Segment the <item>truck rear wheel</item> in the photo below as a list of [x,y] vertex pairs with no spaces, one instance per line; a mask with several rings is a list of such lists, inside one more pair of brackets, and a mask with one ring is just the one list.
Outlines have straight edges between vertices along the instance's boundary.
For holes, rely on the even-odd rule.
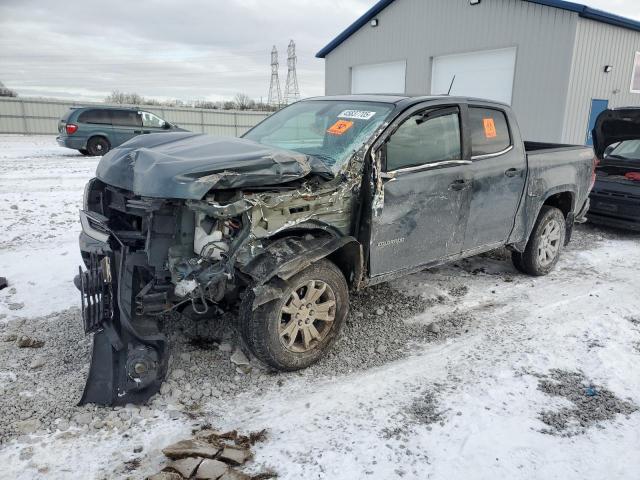
[[241,327],[244,339],[255,356],[263,362],[279,370],[290,371],[306,368],[319,360],[333,344],[339,333],[349,308],[349,297],[347,283],[341,271],[332,263],[327,260],[320,260],[288,280],[287,285],[280,298],[252,310],[254,296],[251,290],[244,296],[241,312]]
[[547,275],[557,264],[566,237],[566,221],[564,215],[559,209],[549,206],[543,206],[537,219],[524,252],[512,252],[512,261],[517,270],[532,276],[540,276]]

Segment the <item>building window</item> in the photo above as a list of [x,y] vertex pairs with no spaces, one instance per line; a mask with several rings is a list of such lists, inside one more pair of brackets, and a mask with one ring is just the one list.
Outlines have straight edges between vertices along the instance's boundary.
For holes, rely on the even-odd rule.
[[636,52],[632,77],[631,86],[631,92],[636,93],[640,93],[640,52]]

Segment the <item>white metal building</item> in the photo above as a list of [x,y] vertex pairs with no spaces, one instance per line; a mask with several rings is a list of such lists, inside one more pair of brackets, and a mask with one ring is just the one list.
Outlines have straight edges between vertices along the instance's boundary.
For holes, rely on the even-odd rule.
[[525,137],[531,140],[571,143],[590,143],[588,132],[597,114],[607,107],[640,106],[640,22],[631,20],[571,2],[556,0],[382,0],[319,52],[316,57],[325,59],[325,82],[327,95],[354,93],[446,94],[451,86],[451,94],[493,99],[512,104],[517,114]]

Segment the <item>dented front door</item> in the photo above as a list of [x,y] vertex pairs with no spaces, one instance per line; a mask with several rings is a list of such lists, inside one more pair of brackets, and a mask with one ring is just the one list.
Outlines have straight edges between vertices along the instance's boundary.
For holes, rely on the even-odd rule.
[[385,169],[384,180],[374,206],[370,251],[370,268],[372,276],[380,275],[431,263],[461,252],[469,204],[469,194],[471,187],[471,163],[463,152],[460,119],[460,112],[457,106],[445,106],[409,114],[390,137],[384,147]]

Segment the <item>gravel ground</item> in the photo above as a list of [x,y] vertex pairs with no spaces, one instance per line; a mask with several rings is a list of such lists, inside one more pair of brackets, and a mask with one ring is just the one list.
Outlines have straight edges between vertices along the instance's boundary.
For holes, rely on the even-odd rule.
[[555,434],[565,436],[572,436],[585,433],[588,428],[598,424],[603,429],[602,422],[613,420],[618,415],[628,416],[639,409],[632,401],[619,399],[609,390],[588,380],[582,372],[571,372],[558,369],[554,369],[547,374],[540,376],[538,389],[551,396],[563,398],[573,404],[569,407],[563,407],[556,410],[546,410],[540,413],[540,419],[550,428],[541,430],[545,433]]
[[[410,354],[416,345],[445,339],[462,333],[474,318],[453,314],[428,325],[403,322],[421,313],[431,304],[451,303],[464,294],[464,289],[455,288],[450,296],[429,300],[401,294],[387,285],[379,285],[352,296],[351,310],[341,336],[329,354],[317,364],[301,372],[287,373],[272,372],[254,359],[247,359],[248,366],[244,366],[243,356],[248,356],[234,328],[233,315],[226,315],[216,324],[195,323],[185,317],[177,316],[167,321],[172,346],[169,379],[147,407],[103,408],[76,405],[81,395],[89,364],[90,338],[83,335],[79,310],[75,308],[49,316],[0,324],[0,363],[15,373],[7,377],[0,388],[0,441],[5,442],[18,436],[41,430],[47,431],[66,430],[71,427],[97,430],[126,429],[141,418],[152,418],[164,410],[177,419],[185,416],[196,418],[217,413],[204,410],[202,405],[206,400],[232,398],[241,393],[259,394],[272,388],[274,384],[281,386],[290,378],[323,379],[383,365]],[[44,343],[40,348],[20,348],[19,343],[27,338]],[[234,355],[241,358],[240,367],[230,359]]]

